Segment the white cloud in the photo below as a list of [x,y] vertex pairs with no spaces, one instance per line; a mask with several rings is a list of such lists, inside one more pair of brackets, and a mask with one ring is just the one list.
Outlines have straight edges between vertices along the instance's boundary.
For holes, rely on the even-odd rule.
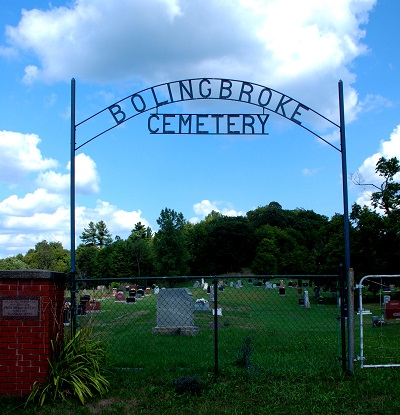
[[[389,158],[396,157],[400,160],[400,123],[391,133],[389,140],[381,141],[379,151],[364,160],[363,164],[359,168],[357,174],[362,178],[364,183],[373,184],[379,186],[382,182],[382,178],[375,172],[376,164],[381,157]],[[371,187],[368,187],[362,190],[356,202],[361,205],[370,205],[370,193]],[[400,181],[400,174],[396,174],[395,180]]]
[[305,168],[302,171],[303,175],[308,176],[312,176],[318,173],[319,169],[315,169]]
[[0,169],[0,181],[4,183],[14,184],[19,182],[21,178],[25,177],[33,172],[39,172],[51,168],[57,167],[57,161],[53,159],[43,157],[38,147],[41,141],[39,137],[35,134],[25,134],[17,132],[7,131],[0,131],[0,152],[1,156]]
[[204,217],[211,213],[213,211],[220,212],[220,211],[217,206],[221,202],[211,202],[208,200],[202,200],[202,201],[193,205],[193,209],[196,215],[204,216]]
[[0,202],[0,214],[16,216],[26,216],[34,213],[38,211],[43,212],[51,212],[54,210],[54,206],[57,206],[63,203],[63,199],[57,194],[49,194],[46,189],[39,188],[32,193],[27,193],[24,197],[20,198],[15,194]]
[[244,79],[277,88],[284,87],[284,92],[296,97],[330,118],[337,118],[337,80],[342,79],[345,84],[347,122],[356,116],[357,92],[350,86],[356,80],[350,65],[353,60],[368,50],[362,42],[366,32],[362,27],[368,22],[368,15],[377,0],[307,0],[295,2],[291,0],[208,0],[206,4],[187,0],[119,0],[117,8],[114,3],[89,0],[77,0],[69,7],[52,8],[46,11],[25,10],[17,27],[7,26],[6,35],[9,43],[15,51],[33,51],[40,62],[26,66],[24,82],[69,80],[72,76],[90,82],[122,81],[137,78],[151,83],[195,76],[220,76]]
[[198,216],[192,217],[189,221],[192,223],[197,223],[203,219],[213,211],[218,212],[224,215],[233,217],[238,216],[243,216],[247,213],[243,211],[238,211],[232,208],[229,203],[219,201],[215,201],[211,202],[210,200],[205,199],[200,202],[194,204],[193,209],[194,213]]
[[[52,241],[60,241],[66,249],[70,249],[70,210],[68,204],[56,195],[51,195],[43,189],[39,189],[33,193],[22,198],[13,196],[0,203],[0,258],[9,255],[23,254],[43,240]],[[147,220],[142,216],[142,211],[125,211],[105,201],[98,200],[94,209],[82,206],[76,206],[76,244],[80,243],[79,237],[90,221],[96,222],[103,220],[114,237],[118,235],[125,239],[139,221],[146,226],[151,226]],[[44,200],[39,200],[41,195]]]
[[26,68],[25,66],[24,75],[22,79],[24,83],[28,85],[32,84],[39,79],[39,70],[37,66],[33,65],[28,65]]
[[[91,157],[81,153],[76,156],[75,161],[75,176],[76,194],[95,194],[99,192],[100,188],[99,184],[100,182],[100,178],[98,173],[96,164]],[[38,175],[37,182],[38,185],[54,192],[61,193],[65,193],[69,192],[70,186],[70,174],[63,174],[52,170],[43,172]],[[66,169],[70,171],[70,163],[69,161]]]

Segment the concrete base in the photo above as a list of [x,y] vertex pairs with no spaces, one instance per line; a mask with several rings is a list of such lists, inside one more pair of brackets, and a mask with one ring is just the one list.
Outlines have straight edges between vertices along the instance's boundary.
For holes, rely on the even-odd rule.
[[169,335],[177,335],[194,336],[198,335],[199,327],[195,326],[164,326],[162,327],[155,327],[152,329],[152,333],[154,334]]

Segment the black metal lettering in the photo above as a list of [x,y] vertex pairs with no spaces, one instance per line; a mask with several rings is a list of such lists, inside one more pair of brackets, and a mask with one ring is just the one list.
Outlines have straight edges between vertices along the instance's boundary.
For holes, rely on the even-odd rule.
[[209,98],[211,94],[211,88],[208,87],[207,89],[207,93],[205,95],[203,92],[203,83],[207,83],[209,85],[212,83],[208,80],[210,79],[204,78],[206,79],[202,79],[199,84],[199,93],[202,98]]
[[[263,115],[257,114],[257,116],[261,124],[262,128],[262,134],[265,134],[265,130],[264,128],[267,121],[269,117],[269,114],[261,114]],[[262,118],[264,115],[265,119],[263,122]]]
[[156,105],[156,107],[162,106],[166,104],[168,104],[168,100],[162,101],[163,102],[158,102],[158,100],[155,92],[153,86],[151,89]]
[[154,118],[158,120],[159,120],[159,116],[156,114],[152,114],[148,119],[148,131],[152,134],[158,133],[159,129],[160,128],[152,129],[151,126],[151,120]]
[[196,131],[197,134],[207,134],[210,132],[205,130],[200,130],[200,127],[204,126],[206,124],[202,122],[200,122],[200,118],[208,118],[208,115],[204,114],[197,114]]
[[[142,113],[140,112],[144,112],[146,109],[146,104],[143,98],[140,94],[133,94],[131,98],[131,102],[136,111]],[[142,105],[141,109],[140,107],[139,109],[137,105],[136,106],[135,99],[138,98]]]
[[[125,112],[123,112],[120,105],[116,104],[113,105],[109,107],[108,108],[116,123],[117,124],[123,123],[126,118],[126,116]],[[121,118],[117,117],[117,114],[121,114]],[[114,109],[117,109],[115,112]]]
[[[239,101],[242,101],[242,97],[243,95],[247,95],[248,99],[244,102],[250,103],[251,101],[251,92],[252,92],[254,88],[252,84],[247,82],[243,82],[242,85],[239,97]],[[245,88],[245,87],[247,87],[250,89],[246,91]]]
[[[244,114],[243,116],[242,114],[243,119],[242,130],[242,134],[246,134],[246,127],[249,127],[251,130],[251,134],[254,134],[255,130],[254,129],[254,124],[255,120],[253,116],[248,114]],[[247,121],[248,118],[251,121]]]
[[299,108],[301,108],[307,111],[309,111],[309,108],[299,103],[298,104],[293,113],[291,117],[290,116],[290,120],[298,124],[299,125],[301,125],[301,121],[300,121],[294,117],[297,115],[303,115],[301,114],[303,113],[299,112]]
[[240,134],[240,131],[238,130],[231,130],[231,127],[236,126],[235,122],[232,122],[231,119],[233,118],[237,118],[241,116],[237,114],[229,114],[227,115],[228,119],[228,124],[227,122],[228,130],[228,134]]
[[[221,82],[219,99],[229,99],[232,94],[232,89],[231,91],[232,86],[232,82],[230,80],[222,79],[221,78]],[[228,91],[228,93],[227,95],[223,95],[223,91]],[[225,86],[226,83],[229,86]]]
[[171,123],[166,121],[167,118],[175,118],[175,114],[163,114],[163,134],[175,134],[175,131],[173,130],[166,130],[166,127],[171,125]]
[[167,85],[169,93],[170,101],[171,103],[174,102],[173,96],[171,88],[170,83],[167,83]]
[[179,115],[179,134],[183,133],[182,132],[182,125],[184,126],[188,125],[188,132],[190,135],[191,131],[192,120],[192,116],[190,113],[185,120],[184,115]]
[[191,80],[188,80],[189,84],[189,89],[184,85],[183,81],[179,81],[180,92],[181,96],[181,100],[185,100],[184,95],[183,97],[183,92],[187,92],[186,93],[189,98],[189,99],[193,99],[193,91],[192,84]]
[[[268,88],[263,88],[260,93],[258,99],[258,104],[263,107],[264,107],[268,106],[271,100],[272,96],[272,91]],[[266,92],[268,92],[269,95],[267,100],[265,101],[267,102],[262,102],[263,94]]]
[[282,115],[287,118],[287,116],[285,112],[284,106],[292,101],[294,101],[290,98],[289,97],[285,102],[284,99],[287,98],[285,95],[282,95],[282,96],[275,110],[275,112],[279,114],[279,110],[280,108],[282,112],[281,116]]
[[222,114],[212,114],[211,117],[216,119],[216,133],[219,134],[220,132],[219,128],[220,124],[219,122],[222,117],[223,119],[224,115]]

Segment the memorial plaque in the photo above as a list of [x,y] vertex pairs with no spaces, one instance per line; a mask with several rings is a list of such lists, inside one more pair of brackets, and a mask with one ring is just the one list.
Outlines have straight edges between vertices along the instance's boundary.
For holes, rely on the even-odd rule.
[[0,297],[0,319],[7,320],[40,320],[40,297],[32,297],[16,296],[14,297]]

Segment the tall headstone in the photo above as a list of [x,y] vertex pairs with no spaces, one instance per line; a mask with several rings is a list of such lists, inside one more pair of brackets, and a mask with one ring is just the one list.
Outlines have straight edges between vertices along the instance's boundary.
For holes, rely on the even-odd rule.
[[170,334],[197,335],[198,327],[194,326],[194,303],[193,296],[189,289],[183,288],[174,288],[170,289],[165,289],[160,291],[157,297],[157,326],[153,329],[153,333]]

